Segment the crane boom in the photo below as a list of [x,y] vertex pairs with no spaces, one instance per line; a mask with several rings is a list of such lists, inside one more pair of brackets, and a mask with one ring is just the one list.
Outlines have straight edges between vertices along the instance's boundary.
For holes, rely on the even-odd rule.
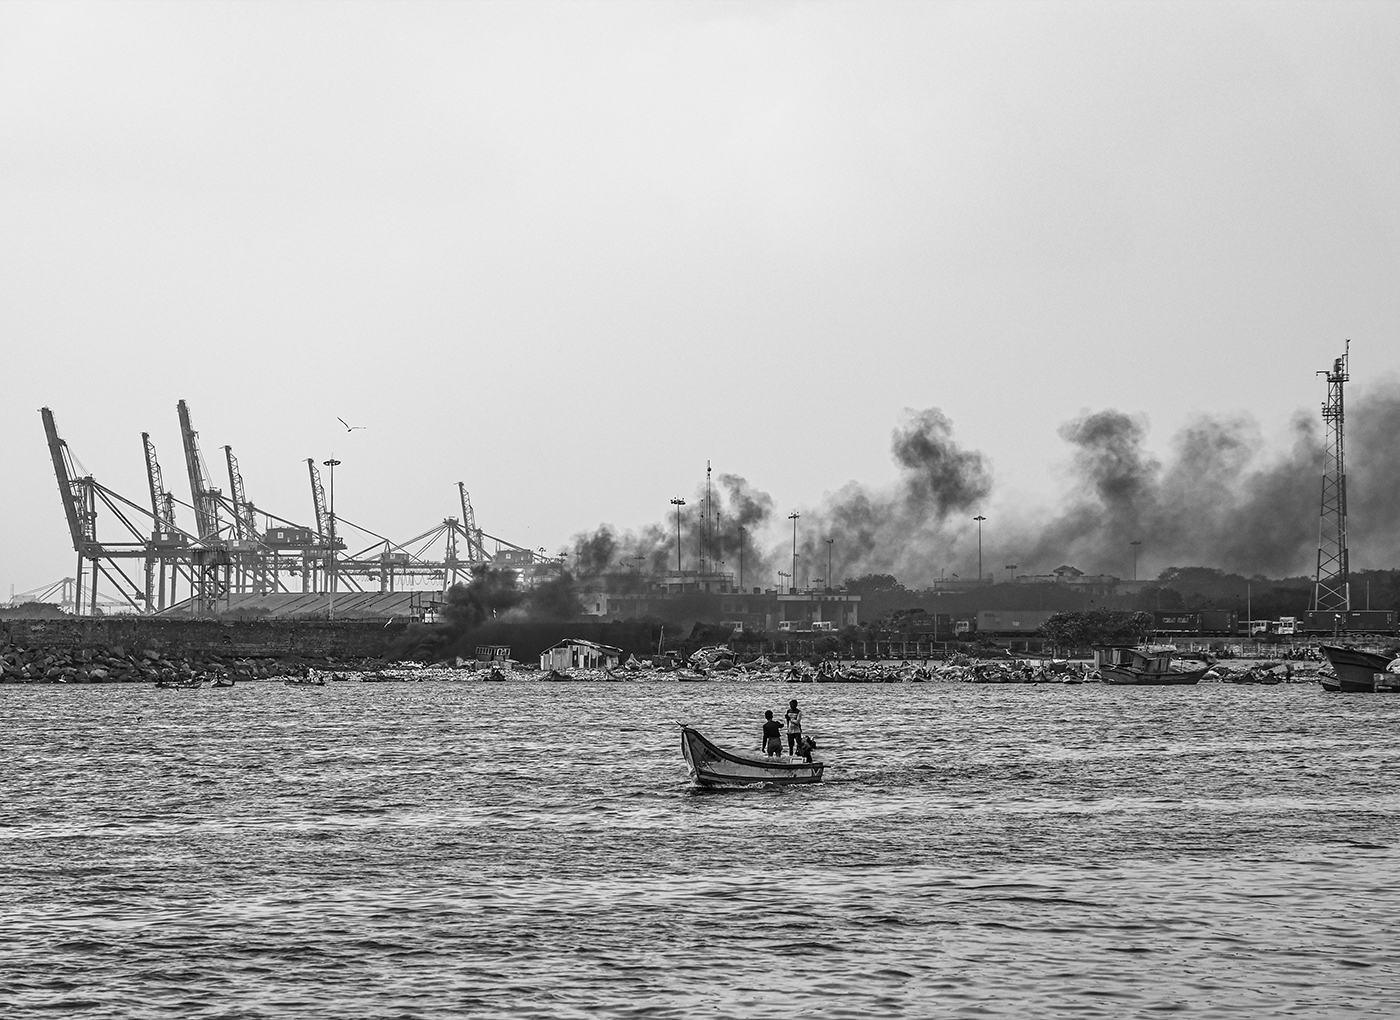
[[177,408],[193,504],[195,509],[197,533],[200,539],[216,537],[220,530],[218,493],[209,486],[198,443],[198,433],[193,429],[186,401],[182,399],[177,403]]
[[83,482],[77,476],[67,443],[58,436],[53,414],[49,408],[43,407],[41,414],[68,526],[75,551],[83,552],[88,543],[95,543],[95,521],[93,516],[85,511],[87,501]]
[[485,562],[488,558],[485,552],[481,532],[476,525],[473,507],[470,500],[469,494],[465,488],[464,483],[459,481],[458,485],[463,517],[463,523],[468,539],[468,557],[471,562]]
[[178,531],[174,517],[174,497],[165,490],[162,473],[157,457],[155,447],[148,433],[143,432],[142,437],[153,515],[158,533],[170,534]]
[[322,544],[329,543],[331,536],[331,527],[319,471],[313,458],[307,458],[317,531]]
[[235,531],[238,539],[252,541],[258,538],[253,506],[247,502],[243,481],[236,457],[232,453],[231,446],[225,444],[224,449],[226,457],[231,497],[233,505]]

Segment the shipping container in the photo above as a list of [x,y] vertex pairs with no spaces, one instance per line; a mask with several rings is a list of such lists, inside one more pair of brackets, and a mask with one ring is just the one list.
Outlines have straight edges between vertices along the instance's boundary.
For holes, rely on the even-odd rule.
[[1154,623],[1154,630],[1158,633],[1191,634],[1199,634],[1201,630],[1201,614],[1195,613],[1158,611],[1153,613]]
[[1238,612],[1231,610],[1205,610],[1200,613],[1200,633],[1218,635],[1232,635],[1238,632],[1239,628]]
[[977,633],[1004,634],[1032,634],[1038,632],[1041,627],[1056,612],[1043,610],[998,610],[977,612],[976,627]]
[[1397,633],[1397,616],[1394,610],[1360,610],[1347,612],[1333,611],[1309,611],[1302,617],[1300,629],[1305,633],[1316,634],[1343,633]]

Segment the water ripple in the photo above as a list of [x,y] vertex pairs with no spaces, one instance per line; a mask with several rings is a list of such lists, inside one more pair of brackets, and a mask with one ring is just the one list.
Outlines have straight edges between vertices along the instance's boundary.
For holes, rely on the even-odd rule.
[[1039,689],[931,684],[799,691],[831,769],[820,786],[711,793],[686,786],[672,719],[683,718],[731,744],[756,743],[754,720],[792,697],[791,686],[756,685],[345,684],[308,692],[267,683],[189,693],[137,688],[0,688],[0,903],[0,1000],[9,1015],[164,1017],[656,1017],[1133,1016],[1388,1015],[1399,984],[1392,950],[1400,889],[1396,730],[1400,699],[1330,697],[1311,687],[1126,690],[1087,685]]

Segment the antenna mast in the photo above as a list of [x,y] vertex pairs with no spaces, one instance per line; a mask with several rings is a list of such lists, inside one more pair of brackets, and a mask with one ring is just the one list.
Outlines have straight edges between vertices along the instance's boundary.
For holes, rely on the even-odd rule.
[[1344,385],[1349,379],[1349,339],[1344,356],[1336,360],[1331,371],[1316,373],[1325,376],[1328,384],[1328,398],[1321,408],[1325,429],[1324,470],[1321,493],[1319,541],[1314,606],[1315,611],[1350,612],[1349,571],[1346,519],[1346,482],[1344,452]]

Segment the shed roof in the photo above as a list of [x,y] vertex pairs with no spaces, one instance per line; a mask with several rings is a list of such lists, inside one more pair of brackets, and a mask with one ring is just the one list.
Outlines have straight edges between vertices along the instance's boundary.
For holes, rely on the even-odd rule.
[[621,656],[628,654],[623,649],[584,639],[574,638],[565,638],[544,651],[548,652],[558,648],[571,647],[583,647],[615,654]]

